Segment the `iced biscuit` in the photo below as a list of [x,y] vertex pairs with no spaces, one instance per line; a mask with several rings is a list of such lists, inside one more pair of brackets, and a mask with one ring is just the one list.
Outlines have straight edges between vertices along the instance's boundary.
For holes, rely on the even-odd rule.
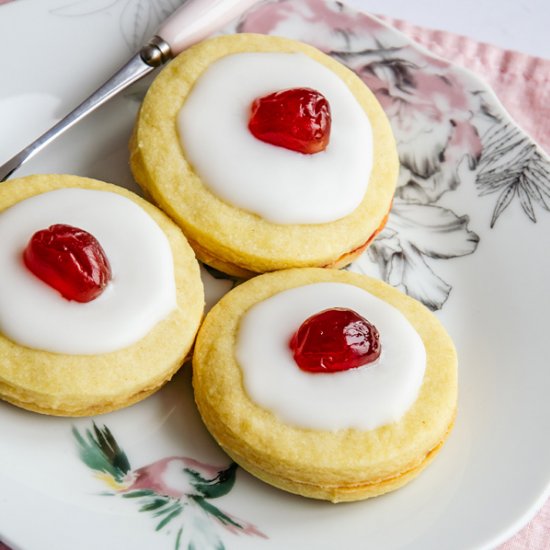
[[[6,182],[0,189],[1,290],[0,300],[0,398],[20,407],[45,414],[75,416],[99,414],[131,405],[153,393],[169,380],[181,366],[193,343],[203,313],[204,295],[197,261],[181,230],[157,208],[125,189],[95,180],[70,175],[36,175]],[[113,275],[101,295],[85,304],[65,297],[60,292],[30,271],[22,257],[33,234],[56,224],[79,228],[93,235],[102,245]]]
[[[395,189],[398,167],[396,147],[389,123],[376,98],[356,75],[335,60],[306,44],[271,36],[240,34],[215,38],[197,45],[182,53],[165,68],[150,87],[140,110],[131,141],[131,167],[136,180],[152,198],[183,230],[201,260],[228,274],[245,277],[264,272],[293,267],[344,267],[365,249],[385,223]],[[332,124],[328,146],[321,152],[306,154],[261,141],[249,132],[251,106],[259,96],[296,88],[307,88],[321,91],[331,106]]]
[[[286,270],[257,277],[233,289],[208,314],[199,332],[193,358],[193,383],[197,405],[207,427],[224,450],[241,466],[257,477],[279,488],[309,497],[337,502],[364,499],[397,489],[415,477],[430,463],[447,438],[454,422],[457,399],[457,359],[452,341],[436,317],[421,304],[380,281],[350,272],[314,268]],[[378,328],[381,353],[372,363],[339,372],[308,372],[298,367],[290,343],[304,320],[316,312],[347,307],[358,312]]]

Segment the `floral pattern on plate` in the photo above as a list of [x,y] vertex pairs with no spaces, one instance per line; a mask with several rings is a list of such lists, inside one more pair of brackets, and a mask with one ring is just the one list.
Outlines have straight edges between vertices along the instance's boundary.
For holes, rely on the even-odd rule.
[[174,456],[165,458],[133,470],[128,458],[107,426],[99,427],[94,422],[91,429],[87,429],[83,435],[73,426],[73,434],[77,443],[80,458],[110,490],[102,494],[133,500],[140,504],[139,511],[151,514],[156,520],[155,530],[160,531],[175,523],[179,523],[174,541],[174,550],[187,549],[201,549],[224,550],[224,546],[214,527],[215,524],[234,534],[242,534],[268,538],[253,525],[222,510],[210,502],[229,493],[234,485],[237,466],[234,462],[224,468],[215,467],[187,457]]
[[479,82],[466,72],[421,50],[406,39],[371,16],[358,13],[339,2],[316,0],[279,0],[265,3],[248,13],[235,30],[282,35],[311,43],[353,69],[376,95],[390,120],[397,142],[401,168],[395,200],[386,226],[371,246],[349,269],[366,273],[372,272],[372,263],[378,267],[378,274],[387,282],[419,300],[433,310],[441,309],[448,297],[452,286],[437,273],[433,260],[448,260],[474,253],[480,240],[477,233],[469,227],[468,213],[454,211],[442,205],[445,195],[456,190],[458,186],[475,184],[480,195],[498,194],[490,221],[491,228],[512,200],[518,200],[530,220],[536,221],[535,204],[549,211],[550,197],[550,165],[533,143],[519,130],[509,123],[493,102],[487,98],[488,90],[480,88]]
[[99,2],[95,0],[81,0],[68,3],[51,11],[56,15],[70,17],[88,15],[117,8],[119,4],[123,4],[119,22],[122,35],[130,51],[133,52],[139,49],[153,34],[159,23],[170,15],[184,0],[157,0],[153,2],[149,0],[104,0]]

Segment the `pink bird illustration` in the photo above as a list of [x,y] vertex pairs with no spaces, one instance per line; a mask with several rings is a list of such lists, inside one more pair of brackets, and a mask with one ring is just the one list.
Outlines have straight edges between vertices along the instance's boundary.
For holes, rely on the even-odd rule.
[[232,462],[228,467],[220,468],[200,462],[192,458],[173,456],[161,459],[143,467],[132,469],[126,453],[122,450],[107,426],[99,427],[94,423],[92,429],[87,429],[83,436],[74,426],[72,431],[77,443],[80,458],[111,490],[103,494],[137,500],[140,504],[139,511],[152,514],[158,521],[155,530],[159,531],[179,521],[179,528],[176,535],[174,548],[224,550],[224,545],[213,526],[217,525],[232,533],[268,538],[253,525],[222,510],[209,501],[224,496],[233,488],[236,476],[237,464]]

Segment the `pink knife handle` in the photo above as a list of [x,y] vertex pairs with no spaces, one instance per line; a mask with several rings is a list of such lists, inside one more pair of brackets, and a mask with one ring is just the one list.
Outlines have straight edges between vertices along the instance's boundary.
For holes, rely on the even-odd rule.
[[221,28],[257,2],[257,0],[188,0],[162,23],[156,34],[169,44],[173,57],[192,45],[202,40]]

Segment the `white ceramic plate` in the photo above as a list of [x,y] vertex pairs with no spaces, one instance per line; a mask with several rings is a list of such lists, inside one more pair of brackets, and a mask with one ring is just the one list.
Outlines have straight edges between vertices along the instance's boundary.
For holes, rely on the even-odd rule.
[[[275,490],[233,467],[202,426],[193,402],[188,367],[160,393],[131,408],[92,419],[47,418],[0,403],[0,539],[16,549],[171,549],[266,548],[461,550],[495,547],[526,522],[547,497],[550,480],[550,419],[548,351],[550,255],[550,165],[542,153],[514,126],[485,85],[471,75],[411,45],[402,35],[337,3],[314,0],[286,0],[263,4],[231,29],[282,34],[313,43],[355,69],[377,93],[393,124],[403,165],[399,188],[387,228],[353,268],[382,277],[435,309],[457,344],[460,362],[460,400],[456,428],[436,461],[419,479],[397,492],[365,502],[339,505],[310,501]],[[0,33],[4,49],[0,61],[0,162],[8,158],[105,80],[148,37],[160,19],[175,8],[178,0],[18,0],[0,4]],[[135,189],[128,169],[127,143],[136,111],[148,83],[142,82],[73,129],[18,173],[65,172],[100,178]],[[213,293],[226,291],[233,283],[204,274]],[[101,457],[115,447],[116,467]]]

